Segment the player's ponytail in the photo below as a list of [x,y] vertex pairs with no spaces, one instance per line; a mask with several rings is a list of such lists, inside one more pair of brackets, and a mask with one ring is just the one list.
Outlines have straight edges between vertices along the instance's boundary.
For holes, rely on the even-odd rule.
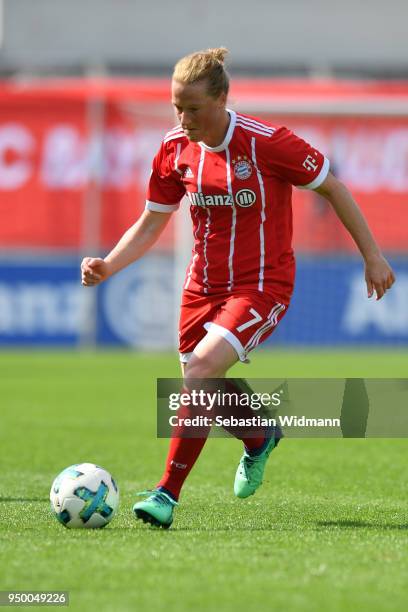
[[183,83],[190,84],[205,80],[208,82],[208,94],[216,99],[223,93],[228,94],[229,88],[229,76],[224,66],[225,57],[228,53],[228,49],[224,47],[219,48],[212,48],[205,51],[199,51],[186,56],[179,60],[175,66],[173,74],[173,79]]

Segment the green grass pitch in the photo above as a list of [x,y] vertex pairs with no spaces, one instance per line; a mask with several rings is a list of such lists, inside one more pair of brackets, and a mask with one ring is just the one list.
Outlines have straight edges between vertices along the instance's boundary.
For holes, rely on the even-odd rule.
[[[173,527],[170,531],[154,530],[134,520],[131,511],[136,492],[152,485],[160,477],[168,441],[155,439],[155,377],[178,377],[177,357],[120,352],[74,353],[10,352],[0,354],[0,590],[70,590],[70,610],[111,611],[145,610],[184,611],[341,610],[405,610],[407,604],[408,530],[406,462],[407,440],[285,440],[271,457],[263,487],[249,500],[234,499],[232,488],[235,471],[241,452],[240,443],[232,439],[210,439],[185,487]],[[52,480],[62,468],[82,460],[98,463],[113,473],[121,489],[120,512],[109,527],[100,531],[68,531],[50,515],[48,496]],[[237,365],[230,375],[251,377],[328,376],[407,377],[406,352],[359,352],[258,352],[250,366]]]

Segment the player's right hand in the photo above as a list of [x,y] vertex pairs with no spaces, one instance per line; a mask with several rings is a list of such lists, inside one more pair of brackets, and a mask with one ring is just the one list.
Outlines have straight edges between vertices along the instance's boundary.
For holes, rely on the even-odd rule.
[[82,260],[81,267],[81,279],[82,285],[87,287],[94,286],[100,283],[105,280],[109,275],[108,268],[108,264],[101,258],[86,257]]

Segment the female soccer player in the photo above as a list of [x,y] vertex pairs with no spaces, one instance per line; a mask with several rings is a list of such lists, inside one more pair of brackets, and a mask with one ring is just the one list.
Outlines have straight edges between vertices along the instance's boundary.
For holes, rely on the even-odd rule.
[[[365,263],[365,277],[369,298],[375,292],[379,300],[395,281],[392,270],[380,251],[358,207],[347,188],[329,172],[329,162],[323,154],[288,130],[226,108],[230,80],[224,67],[225,47],[194,53],[183,58],[175,65],[172,81],[172,102],[180,125],[167,133],[154,160],[147,195],[146,209],[138,220],[124,235],[105,259],[85,257],[81,265],[83,286],[94,286],[141,257],[154,244],[185,195],[189,198],[194,236],[193,256],[186,274],[181,308],[179,349],[185,385],[189,390],[189,380],[224,377],[229,368],[239,360],[245,361],[250,352],[270,335],[287,310],[293,288],[295,264],[291,243],[292,235],[291,191],[293,185],[317,191],[328,200],[358,246]],[[136,517],[167,529],[172,522],[181,487],[203,448],[208,430],[199,438],[182,438],[182,427],[178,436],[172,438],[163,477],[154,490],[134,506]],[[259,437],[243,438],[244,452],[237,470],[234,486],[235,495],[242,498],[252,495],[261,484],[266,462],[277,441],[272,432],[263,432]]]

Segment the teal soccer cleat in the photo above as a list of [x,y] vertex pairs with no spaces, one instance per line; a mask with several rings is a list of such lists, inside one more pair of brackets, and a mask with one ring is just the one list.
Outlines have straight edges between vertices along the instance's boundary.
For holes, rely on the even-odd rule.
[[140,495],[149,495],[145,500],[136,503],[133,507],[133,512],[137,518],[143,520],[144,523],[149,523],[156,527],[160,527],[167,529],[170,527],[173,521],[173,513],[174,507],[179,504],[167,493],[160,491],[155,490],[151,491],[145,491],[137,494]]
[[234,488],[235,495],[240,498],[246,498],[254,494],[261,484],[262,484],[265,467],[270,454],[280,440],[272,437],[266,446],[265,450],[256,456],[250,455],[245,451],[239,463],[235,477]]

